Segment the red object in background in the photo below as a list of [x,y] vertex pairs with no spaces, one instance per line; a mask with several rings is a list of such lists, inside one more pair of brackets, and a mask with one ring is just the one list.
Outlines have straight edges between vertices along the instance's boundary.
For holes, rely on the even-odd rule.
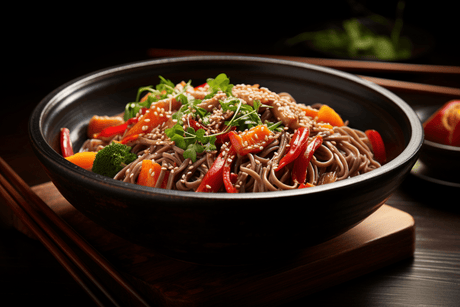
[[439,109],[429,118],[425,121],[423,125],[425,133],[425,139],[434,142],[447,145],[456,146],[460,146],[460,100],[451,100],[445,104]]

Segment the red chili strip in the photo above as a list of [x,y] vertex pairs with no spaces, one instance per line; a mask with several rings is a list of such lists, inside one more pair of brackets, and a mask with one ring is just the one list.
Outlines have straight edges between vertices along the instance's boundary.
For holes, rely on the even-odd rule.
[[197,192],[218,192],[223,184],[223,172],[224,166],[226,159],[226,150],[221,150],[221,151],[211,167],[203,178],[202,181],[196,191]]
[[[129,125],[137,123],[139,119],[139,117],[134,117],[129,119],[124,123],[120,125],[105,128],[100,132],[94,135],[94,138],[97,138],[112,137],[119,134],[123,134],[125,132]],[[142,108],[139,112],[140,114],[144,114],[146,109],[148,108]]]
[[70,132],[68,128],[61,128],[60,133],[60,141],[61,153],[64,158],[71,156],[74,154],[73,147],[70,138]]
[[289,150],[287,154],[281,159],[276,171],[278,171],[288,164],[294,161],[300,154],[304,152],[307,145],[309,134],[309,129],[306,127],[301,127],[296,130],[289,144]]
[[301,183],[298,187],[298,189],[306,188],[310,187],[314,187],[315,185],[308,183]]
[[204,83],[195,87],[194,88],[195,90],[205,86],[208,84],[206,83]]
[[386,151],[384,143],[380,134],[375,130],[369,129],[371,130],[366,130],[365,133],[369,140],[370,141],[375,160],[382,164],[386,162]]
[[229,151],[228,150],[223,169],[223,181],[227,192],[230,193],[236,193],[239,191],[234,187],[232,179],[231,166],[233,161],[236,156],[236,152],[232,145]]
[[307,169],[311,159],[312,159],[314,152],[322,145],[323,139],[321,135],[316,135],[313,139],[306,147],[304,153],[300,155],[294,162],[292,173],[292,180],[297,183],[301,184],[305,182],[306,180]]

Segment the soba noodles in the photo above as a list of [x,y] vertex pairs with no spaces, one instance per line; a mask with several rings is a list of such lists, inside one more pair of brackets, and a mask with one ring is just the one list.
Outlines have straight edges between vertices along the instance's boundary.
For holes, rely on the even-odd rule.
[[[263,125],[271,130],[270,141],[263,144],[258,151],[251,152],[244,155],[236,154],[231,164],[232,182],[236,192],[258,192],[297,189],[302,184],[313,186],[327,184],[363,174],[380,167],[380,163],[375,160],[371,144],[366,134],[362,131],[349,127],[347,121],[340,125],[333,125],[320,121],[318,117],[307,116],[306,108],[317,112],[322,105],[306,106],[297,102],[289,93],[277,93],[256,84],[252,85],[239,84],[234,86],[224,82],[216,86],[217,80],[225,80],[226,75],[222,74],[199,87],[194,87],[189,83],[182,82],[173,86],[168,94],[161,97],[155,89],[151,88],[149,93],[135,103],[128,104],[123,116],[130,112],[137,112],[133,116],[141,120],[146,114],[140,114],[140,106],[150,98],[153,102],[146,108],[151,112],[158,111],[159,115],[168,118],[156,127],[147,126],[131,140],[125,141],[132,124],[122,133],[108,137],[91,137],[85,142],[80,151],[90,151],[97,152],[113,142],[121,142],[131,147],[131,151],[137,155],[136,159],[121,169],[113,178],[122,181],[136,184],[143,165],[142,161],[150,160],[161,165],[161,170],[154,187],[185,191],[196,191],[217,159],[221,151],[228,150],[233,144],[228,140],[221,144],[217,142],[202,150],[194,151],[195,156],[185,153],[190,147],[185,148],[166,135],[179,123],[185,131],[192,126],[191,120],[198,122],[205,131],[205,136],[219,136],[233,130],[240,135],[252,127]],[[323,138],[321,145],[317,148],[308,164],[305,182],[298,182],[292,179],[293,163],[288,164],[280,170],[277,170],[280,160],[289,152],[294,134],[301,127],[308,127],[308,143],[319,135]],[[250,114],[240,112],[244,106],[250,106],[254,111]],[[156,109],[159,101],[170,107]],[[225,106],[231,100],[236,110]],[[258,123],[249,117],[255,114],[259,117]],[[224,184],[219,187],[219,192],[226,192]],[[169,80],[162,80],[163,84],[171,84]],[[123,121],[128,120],[126,115]]]

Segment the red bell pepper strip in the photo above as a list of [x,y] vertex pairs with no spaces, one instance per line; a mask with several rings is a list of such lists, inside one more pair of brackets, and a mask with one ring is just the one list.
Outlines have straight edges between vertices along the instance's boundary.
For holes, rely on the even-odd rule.
[[236,193],[239,191],[234,187],[232,179],[232,174],[230,170],[233,161],[236,156],[236,152],[232,145],[227,153],[223,169],[223,180],[225,188],[228,193]]
[[[120,125],[105,128],[100,132],[93,135],[93,138],[98,138],[96,139],[103,138],[112,137],[119,134],[123,134],[129,126],[138,122],[139,118],[140,117],[134,117],[129,119],[124,123]],[[144,114],[147,109],[148,108],[144,108],[140,109],[139,114]]]
[[451,100],[445,104],[431,116],[423,124],[426,139],[430,141],[442,144],[454,146],[460,146],[460,100]]
[[196,131],[200,129],[205,129],[203,125],[197,121],[193,119],[188,119],[190,126]]
[[195,87],[194,88],[195,90],[203,87],[207,85],[207,83],[204,83]]
[[235,126],[231,126],[230,129],[231,130],[227,132],[222,134],[218,134],[216,135],[216,139],[215,144],[217,145],[221,145],[225,143],[230,141],[229,134],[230,131],[234,131],[238,128]]
[[370,129],[365,131],[365,133],[369,140],[371,144],[372,150],[374,155],[374,159],[381,164],[385,163],[386,161],[386,151],[385,146],[380,134],[375,130]]
[[203,178],[198,188],[197,188],[196,192],[218,192],[223,184],[223,171],[227,153],[225,149],[222,149],[218,156],[211,167]]
[[304,183],[306,179],[307,169],[311,159],[315,151],[322,145],[323,139],[321,135],[316,135],[308,144],[305,149],[305,151],[294,160],[294,164],[291,176],[293,181],[300,184]]
[[246,131],[239,134],[234,131],[228,132],[228,135],[233,148],[234,148],[238,155],[243,156],[249,153],[257,153],[263,150],[263,148],[269,144],[274,140],[271,137],[273,134],[266,125],[260,125],[253,127],[247,131]]
[[281,159],[277,168],[276,171],[278,171],[288,164],[294,161],[300,154],[304,152],[307,145],[309,134],[309,129],[306,127],[301,127],[297,129],[292,138],[289,145],[289,150],[287,154]]
[[61,128],[60,133],[60,141],[61,153],[64,158],[71,156],[74,154],[73,147],[70,138],[70,132],[68,128]]
[[314,187],[315,185],[308,183],[301,183],[298,187],[298,189],[306,188],[310,187]]
[[118,143],[125,144],[126,144],[132,141],[134,141],[138,139],[139,135],[140,134],[135,134],[127,137],[125,137]]

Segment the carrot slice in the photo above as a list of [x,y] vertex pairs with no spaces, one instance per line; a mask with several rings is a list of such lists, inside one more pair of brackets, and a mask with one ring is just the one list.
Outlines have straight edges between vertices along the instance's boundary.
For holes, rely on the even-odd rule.
[[317,115],[318,117],[318,110],[313,108],[312,107],[301,104],[298,104],[298,105],[305,113],[305,115],[310,117],[315,118]]
[[121,141],[122,144],[126,144],[128,139],[132,138],[133,136],[148,133],[153,129],[168,121],[169,119],[166,113],[168,111],[177,109],[180,104],[181,103],[172,98],[169,100],[163,100],[153,103],[149,109],[146,112],[138,121],[135,125],[130,128]]
[[124,123],[124,121],[122,117],[118,116],[102,116],[94,115],[90,120],[88,124],[87,133],[88,138],[93,138],[94,134],[98,133],[105,129],[106,128],[120,125]]
[[256,153],[262,151],[264,147],[271,143],[273,139],[269,137],[272,136],[273,132],[269,130],[266,125],[260,125],[253,127],[247,131],[246,131],[239,134],[234,131],[229,131],[229,138],[231,143],[233,147],[240,156],[243,156],[249,153]]
[[322,105],[318,112],[318,121],[331,124],[333,126],[343,126],[344,124],[343,120],[342,119],[338,113],[332,108],[327,105]]
[[81,167],[87,170],[91,170],[92,169],[94,160],[96,156],[96,152],[79,152],[65,158],[76,165]]
[[152,161],[153,160],[143,160],[142,163],[141,170],[138,176],[137,183],[140,185],[144,186],[155,187],[156,183],[161,172],[161,165]]

